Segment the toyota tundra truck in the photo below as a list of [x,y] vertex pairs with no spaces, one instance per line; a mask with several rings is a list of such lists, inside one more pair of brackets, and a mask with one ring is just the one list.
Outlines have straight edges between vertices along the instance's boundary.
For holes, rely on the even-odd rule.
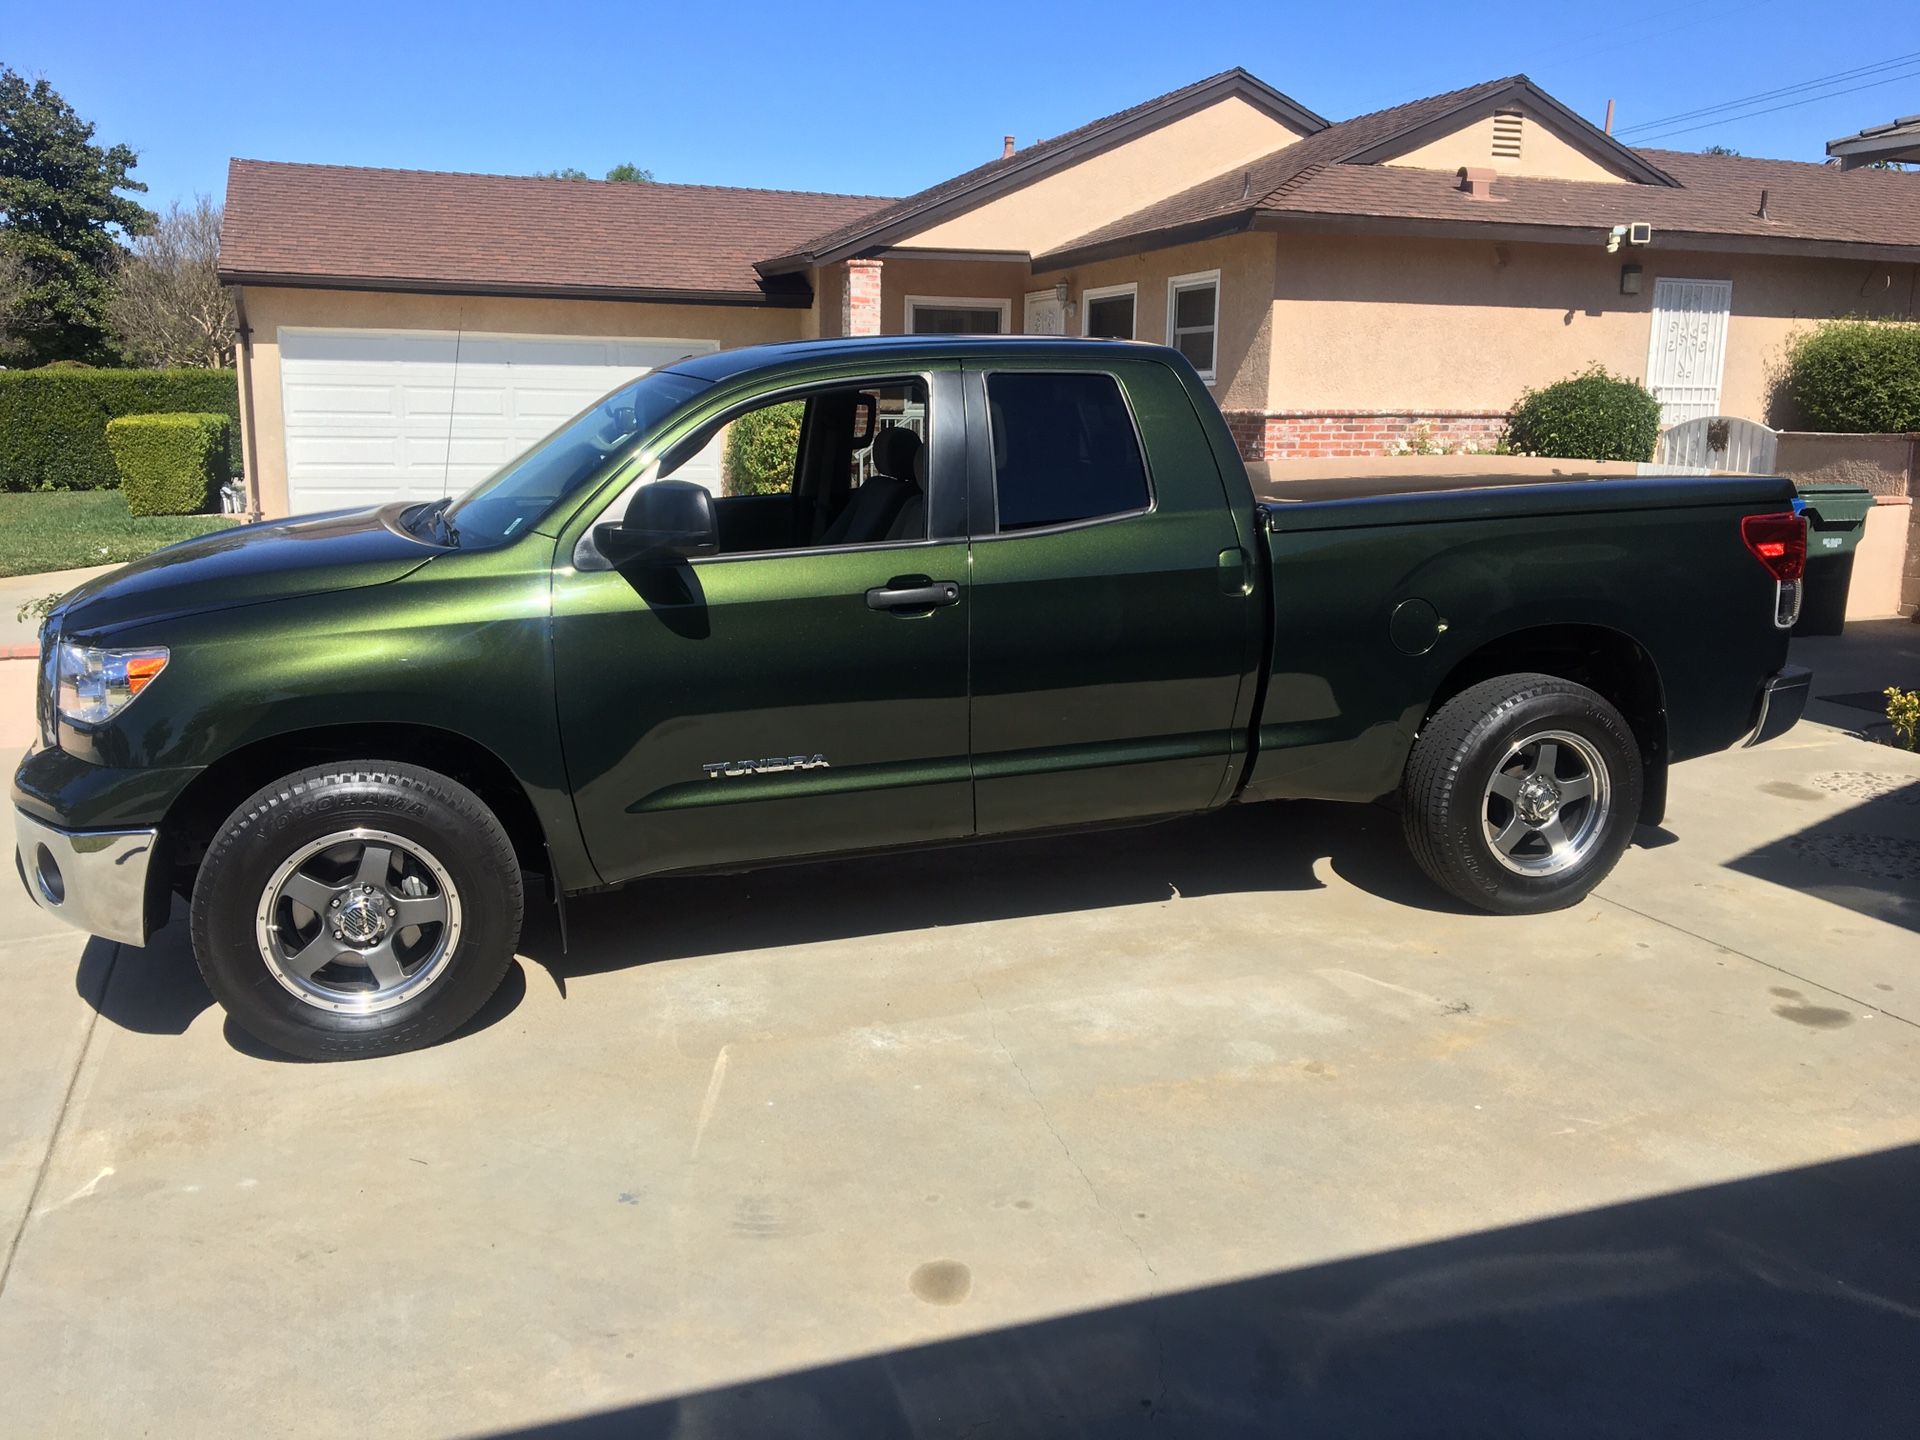
[[461,1027],[500,984],[517,946],[528,874],[554,903],[640,878],[1152,820],[1234,804],[1307,798],[1398,806],[1414,858],[1442,889],[1507,916],[1572,905],[1609,873],[1638,825],[1661,820],[1671,764],[1781,734],[1800,716],[1809,675],[1786,664],[1807,545],[1790,482],[1758,476],[1253,483],[1205,383],[1176,351],[1128,342],[907,335],[803,342],[693,356],[625,384],[464,495],[244,526],[179,544],[89,583],[57,603],[42,629],[37,738],[13,779],[18,870],[39,906],[123,947],[143,946],[182,899],[205,982],[240,1027],[305,1058],[350,1058],[425,1046]]

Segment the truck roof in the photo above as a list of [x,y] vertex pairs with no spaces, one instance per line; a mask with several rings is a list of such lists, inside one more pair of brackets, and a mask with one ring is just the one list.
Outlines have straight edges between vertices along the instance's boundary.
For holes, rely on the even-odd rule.
[[1006,355],[1035,356],[1055,355],[1082,363],[1099,354],[1137,358],[1148,352],[1164,356],[1175,353],[1162,346],[1133,341],[1054,336],[918,334],[838,337],[758,345],[689,356],[665,368],[673,372],[719,383],[743,374],[790,366],[845,363],[869,356],[894,361]]

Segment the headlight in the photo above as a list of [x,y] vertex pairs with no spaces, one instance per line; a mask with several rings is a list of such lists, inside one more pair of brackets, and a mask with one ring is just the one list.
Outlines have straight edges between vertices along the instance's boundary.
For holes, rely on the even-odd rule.
[[100,725],[117,714],[158,677],[168,662],[169,652],[164,646],[135,649],[103,649],[67,643],[59,646],[55,680],[57,713],[74,725]]

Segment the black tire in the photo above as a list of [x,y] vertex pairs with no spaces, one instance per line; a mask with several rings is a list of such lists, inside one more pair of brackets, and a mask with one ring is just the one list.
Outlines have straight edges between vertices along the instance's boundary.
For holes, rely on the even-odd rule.
[[[1453,697],[1429,719],[1412,749],[1403,780],[1405,834],[1415,859],[1433,880],[1461,901],[1498,914],[1531,914],[1563,908],[1579,902],[1610,872],[1629,842],[1639,813],[1644,777],[1639,745],[1621,713],[1601,695],[1579,684],[1539,673],[1517,673],[1482,681]],[[1557,800],[1562,788],[1570,794],[1582,787],[1578,775],[1555,786],[1526,769],[1543,755],[1537,744],[1531,752],[1515,748],[1537,737],[1554,746],[1557,768],[1598,770],[1585,784],[1588,799]],[[1531,818],[1543,813],[1562,822],[1558,832],[1528,829]],[[1512,800],[1490,792],[1498,770],[1503,788],[1535,787]],[[1524,830],[1506,861],[1496,848],[1495,826],[1503,841]],[[1535,873],[1516,873],[1516,866],[1531,866]],[[1573,844],[1569,825],[1583,840]]]
[[[312,1060],[360,1058],[422,1048],[441,1040],[467,1022],[497,990],[515,953],[523,914],[522,880],[513,845],[493,813],[472,792],[446,776],[414,766],[365,759],[293,773],[262,788],[233,811],[210,843],[192,891],[191,932],[196,959],[210,989],[239,1027],[279,1051]],[[268,958],[278,940],[269,911],[314,933],[330,924],[322,908],[281,910],[276,877],[284,866],[327,838],[352,830],[389,840],[358,840],[361,856],[377,847],[398,858],[391,870],[396,903],[404,906],[417,890],[440,891],[442,921],[392,933],[396,948],[407,938],[432,961],[415,961],[417,979],[411,977],[371,1013],[325,1008],[349,981],[324,981],[303,999],[297,977],[278,974]],[[352,863],[354,841],[316,852],[310,864]],[[432,881],[406,879],[408,859],[428,875]],[[394,923],[366,910],[384,936]],[[352,974],[336,963],[325,976]],[[351,959],[353,952],[337,944],[327,947]],[[370,973],[362,983],[370,994],[377,984]],[[286,948],[300,944],[296,930]]]

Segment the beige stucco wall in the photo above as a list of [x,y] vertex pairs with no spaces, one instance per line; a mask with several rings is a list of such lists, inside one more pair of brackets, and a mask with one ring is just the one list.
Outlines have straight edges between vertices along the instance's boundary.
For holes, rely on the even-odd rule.
[[1244,164],[1291,143],[1299,133],[1237,96],[1229,97],[934,226],[911,237],[915,247],[967,250],[1012,250],[1038,255],[1237,165]]
[[1008,306],[1006,333],[1021,333],[1025,292],[1036,287],[1026,262],[913,259],[894,256],[885,259],[882,274],[881,323],[883,334],[906,334],[906,303],[909,296],[925,299],[951,299],[1006,302]]
[[[1912,314],[1916,266],[1767,256],[1694,254],[1651,247],[1609,255],[1600,247],[1400,239],[1282,235],[1278,245],[1269,388],[1271,409],[1505,410],[1524,388],[1564,377],[1595,361],[1620,374],[1644,380],[1656,278],[1729,279],[1734,287],[1720,409],[1725,413],[1779,423],[1770,401],[1772,382],[1788,337],[1807,321],[1855,313]],[[1644,266],[1642,294],[1620,295],[1621,264]]]
[[253,435],[259,454],[247,456],[248,473],[256,478],[258,503],[266,517],[288,514],[280,358],[278,332],[281,327],[453,331],[476,333],[704,340],[726,347],[800,338],[808,321],[805,310],[739,306],[671,305],[631,302],[495,298],[246,287],[244,301],[253,336]]
[[1495,158],[1492,151],[1494,123],[1491,113],[1383,164],[1456,172],[1460,167],[1490,167],[1503,174],[1526,177],[1553,178],[1596,183],[1631,183],[1626,177],[1602,165],[1567,142],[1524,107],[1514,107],[1523,110],[1521,156]]
[[1219,322],[1215,381],[1211,390],[1221,407],[1230,410],[1266,408],[1271,358],[1276,237],[1265,233],[1245,233],[1040,274],[1036,286],[1066,279],[1076,308],[1067,325],[1072,333],[1081,333],[1084,319],[1083,293],[1089,289],[1129,283],[1136,284],[1136,339],[1163,344],[1167,339],[1168,283],[1171,277],[1220,270]]

